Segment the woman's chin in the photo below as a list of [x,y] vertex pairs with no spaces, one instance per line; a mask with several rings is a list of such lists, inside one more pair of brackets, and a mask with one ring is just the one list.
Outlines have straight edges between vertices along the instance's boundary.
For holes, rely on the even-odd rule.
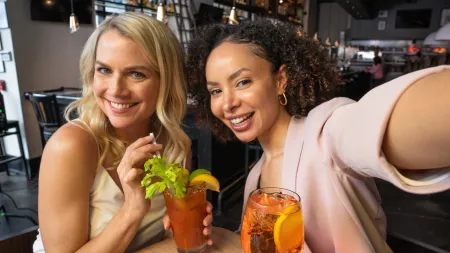
[[256,139],[256,136],[253,134],[248,132],[244,133],[238,133],[234,132],[235,135],[238,140],[244,143],[248,143]]
[[124,129],[128,128],[133,125],[129,122],[120,120],[112,120],[114,121],[110,121],[112,127],[116,129]]

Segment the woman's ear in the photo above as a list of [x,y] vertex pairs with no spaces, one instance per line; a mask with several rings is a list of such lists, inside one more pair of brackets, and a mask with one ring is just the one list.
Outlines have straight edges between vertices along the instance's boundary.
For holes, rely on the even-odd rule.
[[278,94],[280,95],[285,91],[287,84],[288,78],[286,70],[286,66],[284,63],[279,69],[276,75],[276,79],[277,89]]

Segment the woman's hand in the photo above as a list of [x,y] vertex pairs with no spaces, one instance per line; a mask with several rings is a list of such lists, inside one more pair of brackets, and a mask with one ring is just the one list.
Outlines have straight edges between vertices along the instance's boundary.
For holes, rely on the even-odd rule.
[[150,144],[154,137],[152,136],[146,136],[137,140],[128,147],[117,169],[118,174],[125,198],[124,206],[133,214],[135,218],[141,218],[149,211],[151,204],[150,200],[145,199],[145,190],[140,183],[143,177],[144,171],[142,168],[146,160],[153,156],[156,152],[162,149],[162,144]]
[[[209,202],[207,202],[206,209],[207,215],[203,221],[203,224],[205,227],[203,231],[203,233],[205,236],[209,236],[212,232],[212,222],[213,218],[212,211],[212,204]],[[163,219],[164,226],[165,230],[169,230],[171,228],[170,219],[168,215],[166,214]],[[213,242],[210,238],[207,241],[208,246],[213,244]]]

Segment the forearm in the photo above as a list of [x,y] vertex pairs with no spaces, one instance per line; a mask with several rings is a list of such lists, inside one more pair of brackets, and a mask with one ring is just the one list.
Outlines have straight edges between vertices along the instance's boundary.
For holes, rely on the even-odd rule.
[[450,166],[450,85],[450,71],[445,71],[424,78],[411,86],[400,98],[395,106],[388,124],[383,145],[383,151],[389,162],[401,169],[411,169],[409,170],[441,168]]
[[142,220],[142,218],[135,214],[124,205],[116,214],[100,234],[91,240],[76,252],[78,253],[93,252],[104,253],[120,253],[124,252],[134,237],[137,231]]

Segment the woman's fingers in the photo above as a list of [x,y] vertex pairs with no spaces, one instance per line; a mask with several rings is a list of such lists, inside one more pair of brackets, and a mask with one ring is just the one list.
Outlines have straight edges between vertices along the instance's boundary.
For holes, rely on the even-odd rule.
[[212,226],[207,226],[209,227],[205,227],[203,231],[203,234],[207,236],[211,234],[212,232]]
[[152,142],[154,138],[154,136],[150,135],[148,136],[142,137],[137,140],[130,145],[128,146],[126,151],[131,151],[136,149],[146,144],[148,144]]
[[128,150],[122,159],[121,164],[118,169],[119,175],[121,175],[125,176],[131,168],[135,167],[142,168],[144,163],[150,158],[157,152],[163,149],[161,144],[147,144],[136,149],[129,151]]
[[125,182],[129,184],[135,181],[142,179],[142,177],[141,177],[144,173],[145,172],[141,169],[133,168],[129,170],[124,179],[125,179]]
[[208,214],[203,221],[203,225],[206,226],[204,227],[211,226],[212,222],[213,219],[212,214]]
[[158,152],[158,151],[162,151],[162,144],[149,144],[142,146],[135,150],[144,153],[150,156],[154,156],[152,155]]
[[209,201],[207,201],[206,210],[207,213],[212,213],[213,206],[212,205]]
[[165,215],[163,218],[164,229],[167,230],[169,230],[171,226],[170,225],[170,220],[168,215]]
[[160,144],[148,144],[140,147],[129,152],[128,156],[127,157],[129,166],[132,167],[137,167],[142,166],[145,161],[152,157],[157,152],[162,150],[162,145]]

